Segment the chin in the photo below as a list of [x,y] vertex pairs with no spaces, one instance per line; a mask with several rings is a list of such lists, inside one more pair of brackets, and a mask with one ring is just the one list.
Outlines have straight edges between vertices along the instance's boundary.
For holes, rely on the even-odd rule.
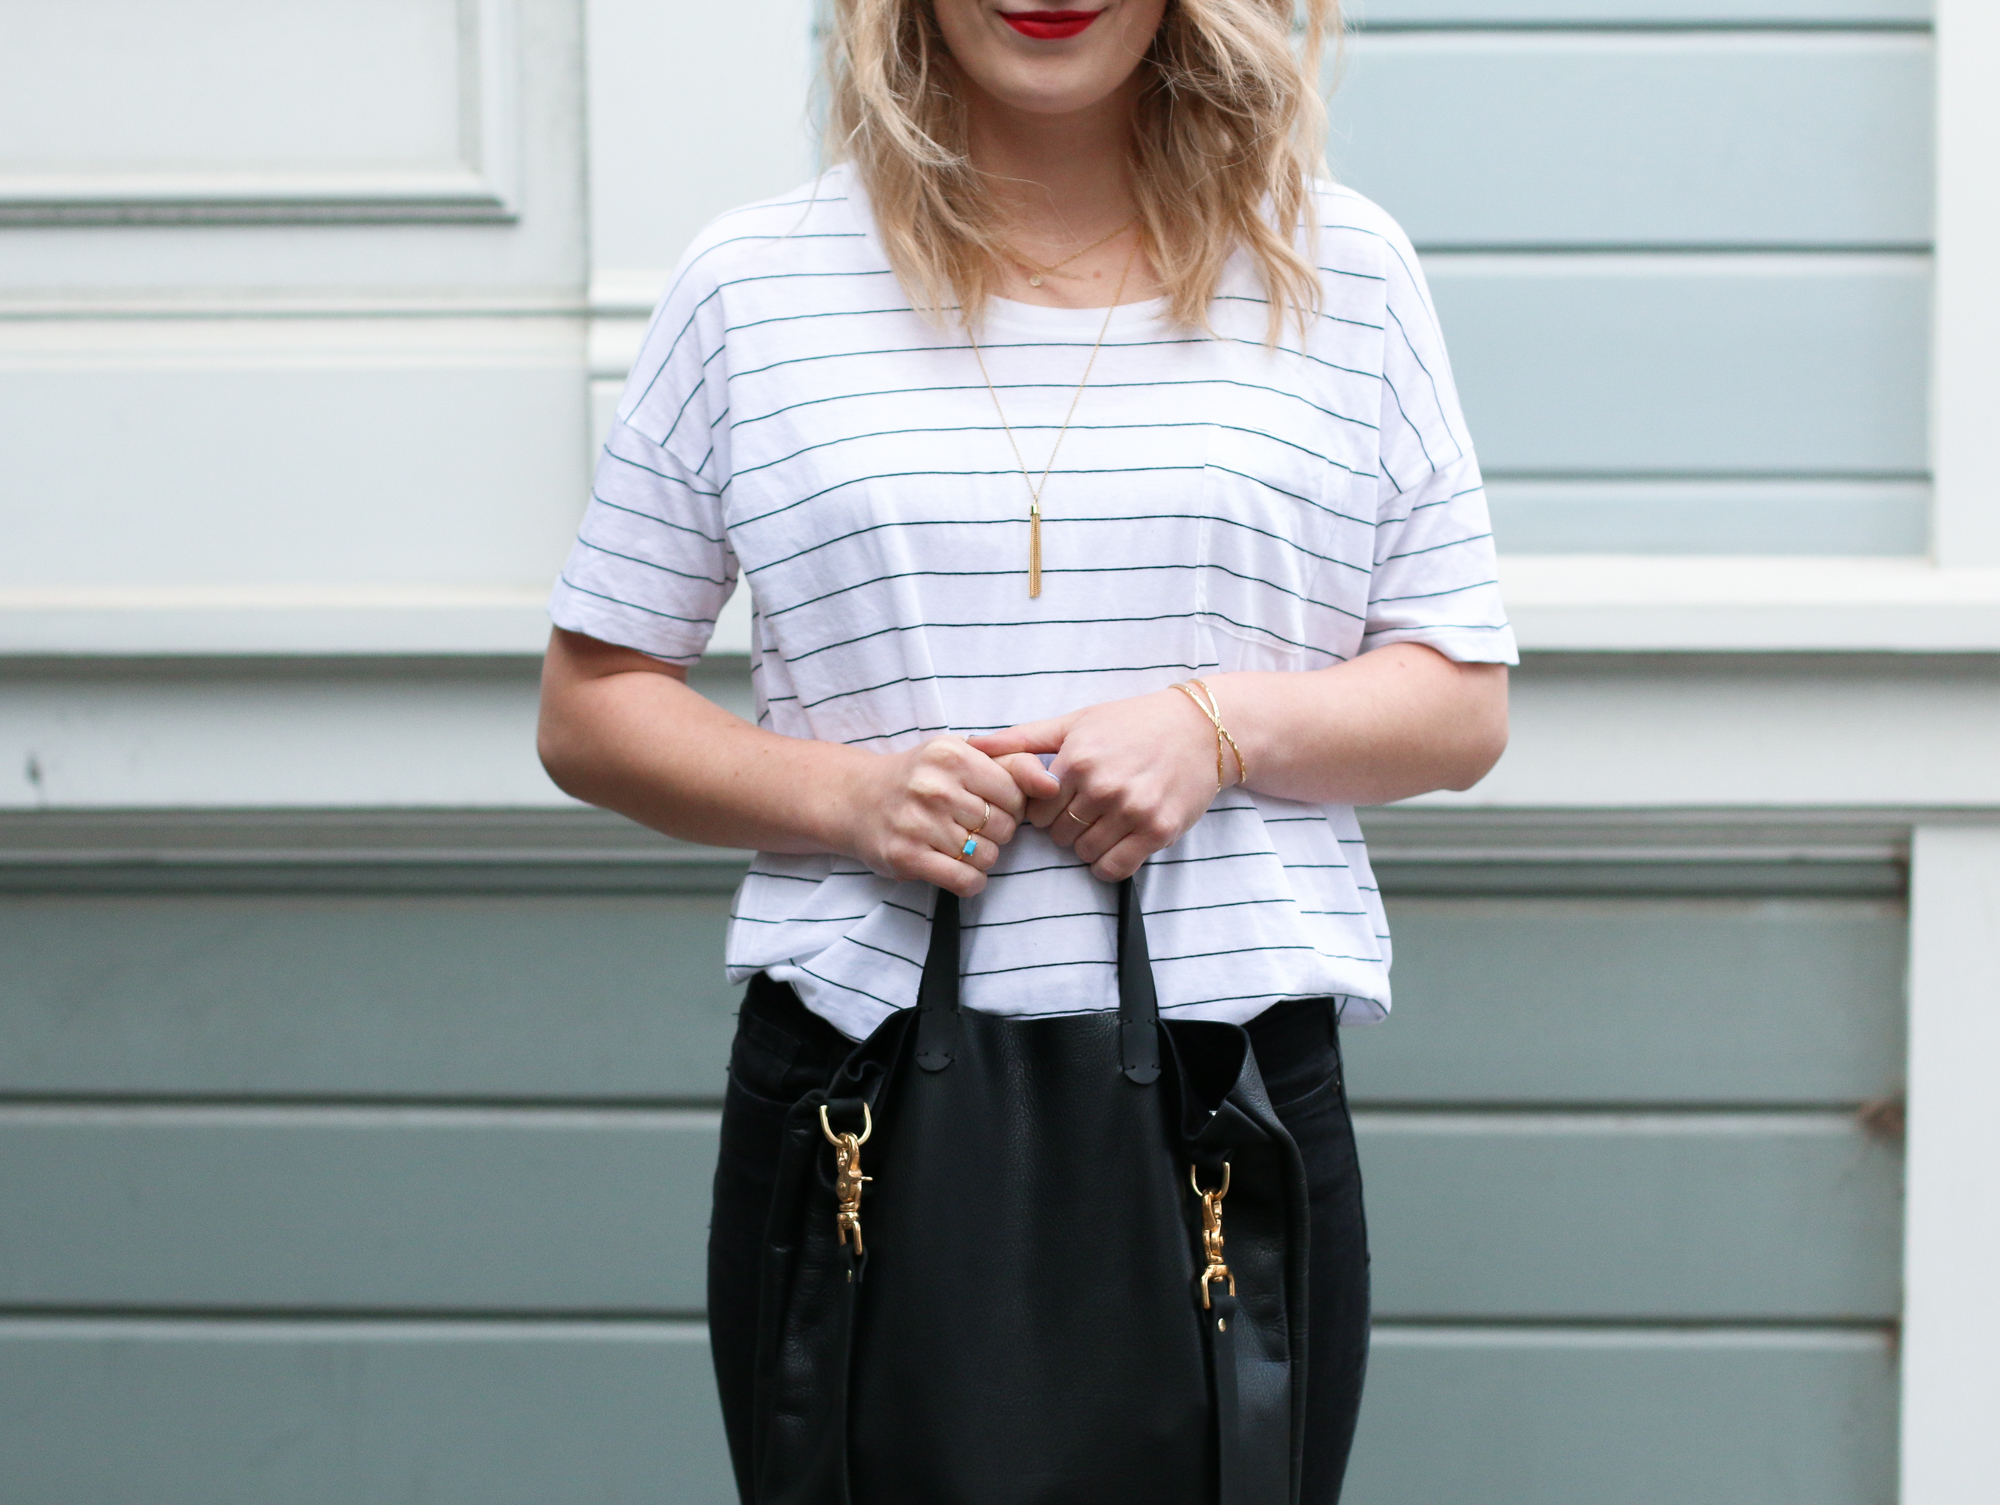
[[1097,79],[1077,79],[1069,69],[1044,65],[1025,69],[990,84],[987,90],[997,102],[1009,108],[1034,115],[1055,116],[1078,113],[1096,107],[1117,92],[1117,83],[1107,87]]

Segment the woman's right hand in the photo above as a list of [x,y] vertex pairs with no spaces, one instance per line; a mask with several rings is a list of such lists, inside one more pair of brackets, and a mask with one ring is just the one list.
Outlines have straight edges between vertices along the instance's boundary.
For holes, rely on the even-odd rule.
[[[860,770],[848,801],[845,839],[838,844],[879,875],[899,880],[922,880],[967,898],[980,892],[1002,846],[1016,833],[1029,797],[1046,798],[1061,787],[1034,756],[1022,754],[994,760],[960,738],[942,735],[905,752],[877,756]],[[971,856],[961,854],[973,827],[979,827]]]

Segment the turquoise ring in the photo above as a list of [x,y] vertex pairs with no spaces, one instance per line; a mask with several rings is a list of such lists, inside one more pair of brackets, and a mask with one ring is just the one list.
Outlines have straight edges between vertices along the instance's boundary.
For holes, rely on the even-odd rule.
[[960,851],[961,858],[969,860],[975,856],[977,848],[977,837],[991,818],[991,805],[982,799],[982,814],[977,825],[966,829],[966,839]]

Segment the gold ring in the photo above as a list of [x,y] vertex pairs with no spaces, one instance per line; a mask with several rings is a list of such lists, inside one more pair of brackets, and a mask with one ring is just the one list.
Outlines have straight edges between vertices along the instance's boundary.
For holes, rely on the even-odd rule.
[[961,827],[965,832],[966,838],[961,846],[958,854],[961,859],[970,862],[976,855],[978,843],[978,835],[990,818],[991,810],[990,803],[982,800],[983,812],[978,824],[969,828]]
[[1087,827],[1094,822],[1077,815],[1073,809],[1065,806],[1064,814],[1077,821],[1082,825]]

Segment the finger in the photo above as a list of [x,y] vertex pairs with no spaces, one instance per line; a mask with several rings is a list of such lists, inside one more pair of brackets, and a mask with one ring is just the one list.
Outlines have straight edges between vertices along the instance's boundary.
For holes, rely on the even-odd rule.
[[957,843],[952,849],[957,852],[967,838],[978,837],[996,846],[1004,846],[1018,830],[1020,822],[1005,811],[985,802],[979,802],[983,807],[983,819],[981,811],[955,814],[951,817],[954,829],[945,834]]
[[1139,833],[1135,832],[1128,835],[1111,847],[1091,863],[1091,872],[1102,881],[1117,882],[1133,875],[1154,852],[1161,849]]
[[913,842],[957,860],[977,865],[981,846],[997,857],[998,846],[971,828],[979,824],[977,815],[966,816],[955,813],[954,806],[962,808],[967,798],[961,791],[930,818],[913,827],[907,834]]
[[1067,716],[1028,723],[968,739],[971,745],[992,758],[1014,753],[1053,753],[1059,751],[1077,713]]
[[974,836],[986,836],[996,843],[1003,844],[1016,825],[1014,818],[985,800],[967,793],[965,804],[960,804],[954,812],[952,818],[960,829],[960,840]]
[[[1026,798],[1012,775],[991,758],[971,747],[966,739],[953,736],[939,736],[920,747],[918,770],[912,781],[912,790],[935,803],[941,802],[946,814],[968,807],[961,794],[1003,810],[1018,819]],[[968,824],[977,824],[976,814]]]
[[993,806],[978,796],[961,789],[952,791],[943,804],[943,812],[947,819],[963,828],[966,834],[974,834],[977,828],[989,817]]
[[1060,847],[1073,847],[1091,826],[1096,818],[1087,811],[1078,808],[1080,802],[1073,795],[1070,800],[1063,802],[1046,828],[1052,840]]
[[1089,828],[1080,831],[1074,843],[1075,854],[1083,862],[1094,865],[1099,859],[1136,834],[1136,822],[1129,817],[1113,812],[1093,821]]
[[935,850],[926,848],[916,853],[900,876],[920,880],[950,891],[961,897],[970,897],[982,891],[986,882],[985,872],[971,863]]
[[[1025,809],[1027,795],[1011,771],[983,754],[970,750],[969,762],[960,770],[961,786],[974,800],[983,801],[996,812],[1004,813],[1017,823]],[[975,813],[966,824],[977,824],[979,816]]]
[[1060,791],[1050,798],[1030,800],[1025,811],[1025,821],[1039,828],[1048,829],[1064,807],[1065,801]]
[[976,834],[998,846],[1005,846],[1017,831],[1020,823],[1002,811],[994,810],[983,829]]
[[1032,753],[1023,752],[1002,755],[994,758],[1013,778],[1023,793],[1030,801],[1052,797],[1060,791],[1060,782],[1044,765],[1039,757]]
[[962,835],[959,840],[959,845],[948,854],[957,860],[982,872],[990,871],[998,860],[999,848],[997,844],[983,836]]

